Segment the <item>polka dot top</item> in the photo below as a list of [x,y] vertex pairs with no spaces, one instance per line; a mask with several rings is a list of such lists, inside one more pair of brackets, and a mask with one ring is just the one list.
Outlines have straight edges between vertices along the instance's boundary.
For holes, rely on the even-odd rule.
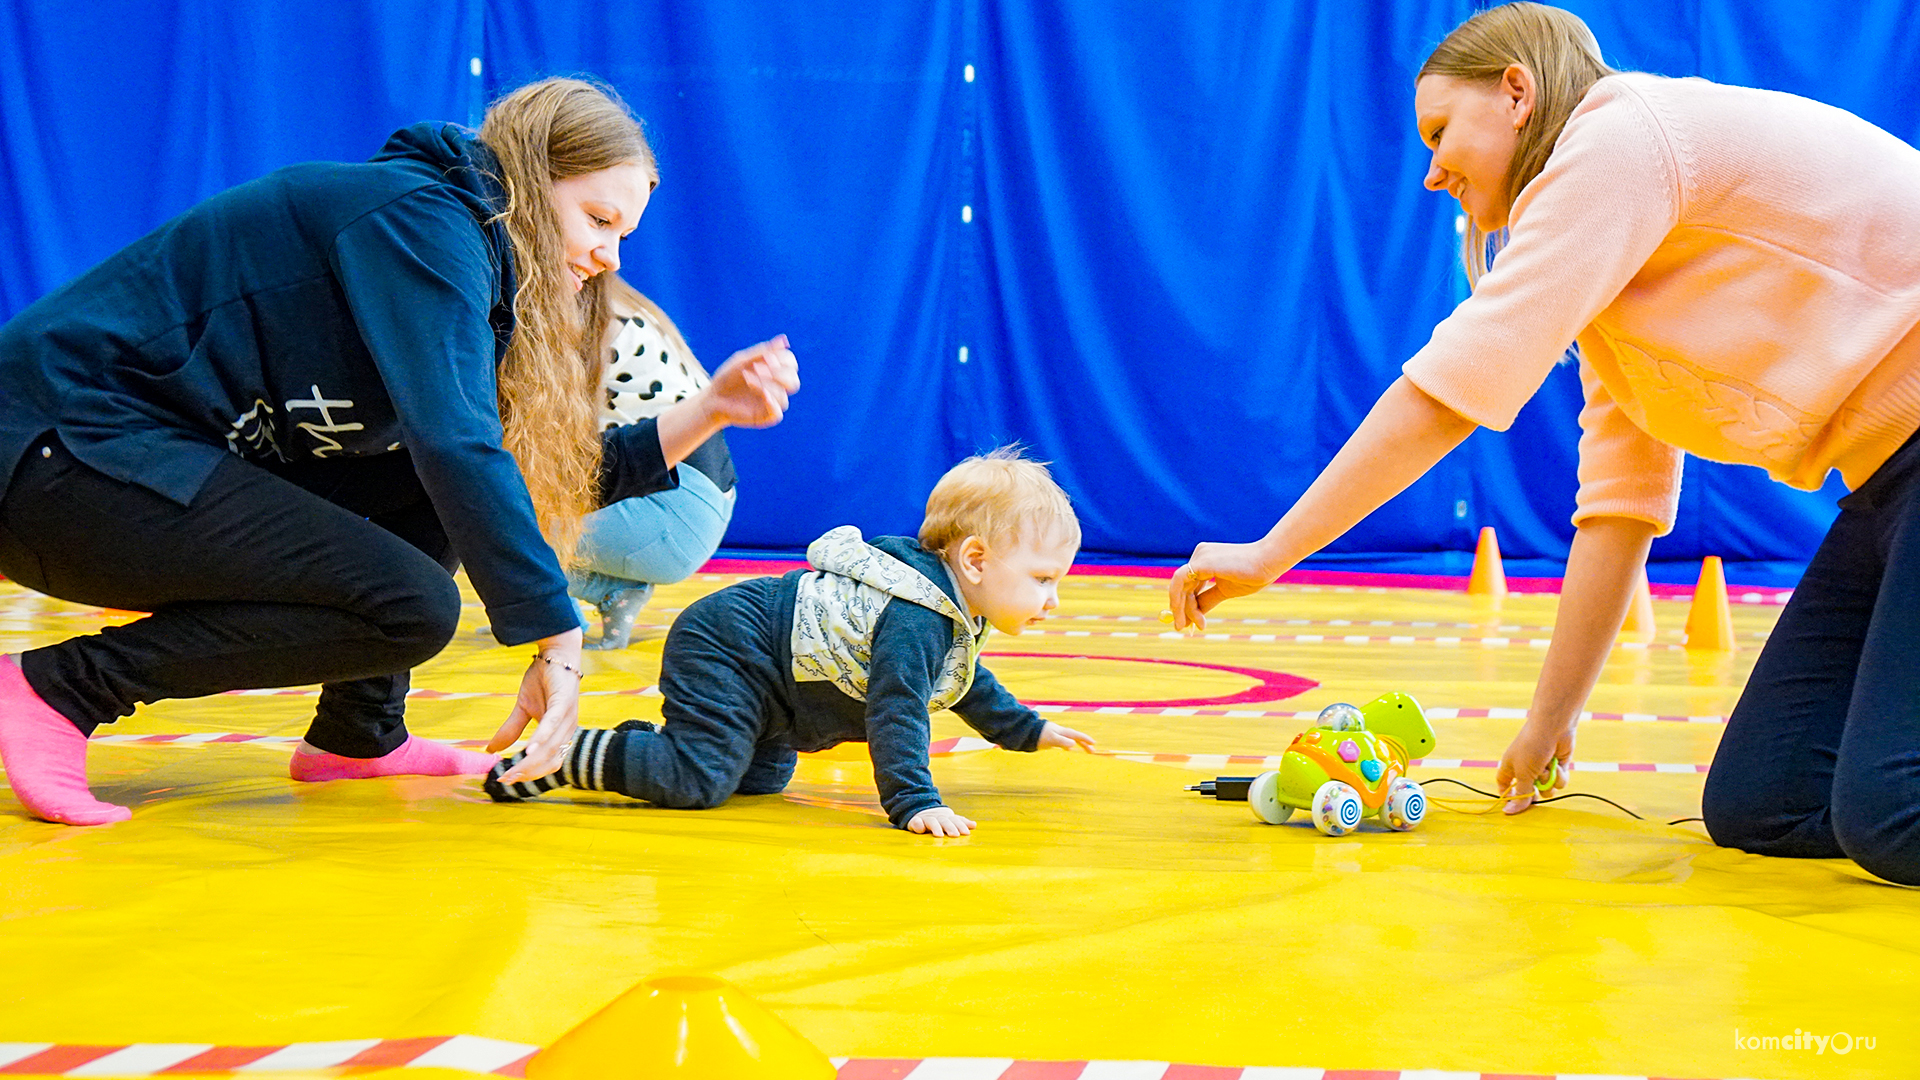
[[615,318],[610,336],[610,358],[603,375],[602,430],[657,416],[669,406],[686,399],[708,384],[708,376],[690,356],[680,355],[650,316],[635,314]]

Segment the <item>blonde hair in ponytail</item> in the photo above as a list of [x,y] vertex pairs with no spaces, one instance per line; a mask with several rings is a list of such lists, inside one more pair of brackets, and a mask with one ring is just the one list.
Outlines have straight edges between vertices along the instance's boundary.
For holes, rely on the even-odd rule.
[[553,182],[625,164],[642,164],[657,184],[657,166],[640,124],[610,89],[579,79],[553,78],[525,85],[496,101],[486,113],[478,137],[496,155],[508,203],[501,215],[512,246],[517,285],[513,301],[515,329],[497,378],[504,444],[522,470],[543,534],[565,563],[571,563],[585,515],[594,508],[601,447],[596,405],[602,361],[600,343],[608,318],[606,275],[598,275],[575,292],[551,195]]
[[[1579,17],[1565,10],[1533,2],[1513,2],[1478,12],[1447,35],[1423,64],[1415,80],[1435,74],[1471,82],[1494,83],[1515,63],[1531,72],[1535,85],[1535,105],[1522,129],[1508,169],[1506,196],[1509,206],[1544,167],[1571,113],[1597,81],[1616,72],[1604,62],[1596,37]],[[1487,236],[1469,219],[1462,253],[1470,281],[1477,283],[1486,268]]]

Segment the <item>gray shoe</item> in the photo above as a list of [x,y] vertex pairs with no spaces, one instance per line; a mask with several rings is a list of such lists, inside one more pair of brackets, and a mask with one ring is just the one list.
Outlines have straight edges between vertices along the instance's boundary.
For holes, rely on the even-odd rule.
[[654,588],[653,584],[641,584],[634,587],[615,591],[596,607],[602,622],[601,635],[597,640],[586,642],[584,648],[600,650],[624,649],[629,646],[634,625],[638,614],[650,600]]

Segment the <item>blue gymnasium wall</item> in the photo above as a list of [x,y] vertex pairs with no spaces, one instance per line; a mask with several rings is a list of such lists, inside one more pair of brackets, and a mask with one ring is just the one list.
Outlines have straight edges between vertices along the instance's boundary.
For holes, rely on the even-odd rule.
[[[288,161],[368,156],[390,130],[423,117],[476,122],[486,99],[531,77],[588,71],[610,80],[648,122],[665,181],[624,255],[630,278],[668,307],[709,362],[777,331],[792,336],[807,384],[782,427],[733,437],[744,485],[730,547],[794,550],[836,523],[911,532],[931,481],[960,455],[1018,438],[1052,461],[1083,513],[1088,551],[1133,557],[1180,556],[1197,540],[1256,537],[1301,492],[1460,294],[1451,201],[1421,189],[1427,156],[1412,132],[1411,74],[1434,42],[1476,6],[1467,1],[1164,0],[336,0],[325,5],[260,5],[193,0],[10,0],[0,8],[0,315],[7,315],[194,201]],[[1789,90],[1844,106],[1912,141],[1920,137],[1920,27],[1911,3],[1768,0],[1574,1],[1617,66]],[[1336,546],[1332,556],[1409,569],[1461,571],[1479,525],[1496,525],[1509,558],[1560,561],[1570,538],[1578,383],[1563,367],[1507,434],[1485,432]],[[1832,514],[1832,494],[1793,493],[1750,469],[1690,462],[1680,527],[1655,557],[1793,564],[1807,557]]]

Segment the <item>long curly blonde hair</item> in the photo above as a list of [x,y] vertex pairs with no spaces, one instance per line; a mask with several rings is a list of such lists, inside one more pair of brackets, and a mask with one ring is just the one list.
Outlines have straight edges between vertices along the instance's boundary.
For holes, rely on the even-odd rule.
[[551,78],[522,86],[493,103],[485,115],[478,137],[496,156],[508,202],[501,215],[512,246],[517,284],[513,302],[515,329],[498,375],[498,401],[506,445],[523,473],[544,536],[565,563],[572,563],[584,516],[594,508],[601,448],[596,403],[603,360],[600,345],[609,316],[606,274],[595,277],[576,293],[551,195],[553,182],[625,164],[641,164],[657,184],[657,165],[639,122],[612,90],[577,78]]
[[[1497,82],[1512,64],[1522,65],[1534,76],[1536,105],[1522,128],[1507,172],[1505,193],[1509,206],[1543,169],[1571,113],[1599,79],[1618,73],[1604,62],[1596,37],[1580,18],[1567,10],[1522,0],[1486,9],[1467,19],[1444,38],[1420,68],[1416,80],[1434,74],[1477,83]],[[1462,250],[1469,278],[1475,283],[1486,269],[1487,236],[1469,218]]]

